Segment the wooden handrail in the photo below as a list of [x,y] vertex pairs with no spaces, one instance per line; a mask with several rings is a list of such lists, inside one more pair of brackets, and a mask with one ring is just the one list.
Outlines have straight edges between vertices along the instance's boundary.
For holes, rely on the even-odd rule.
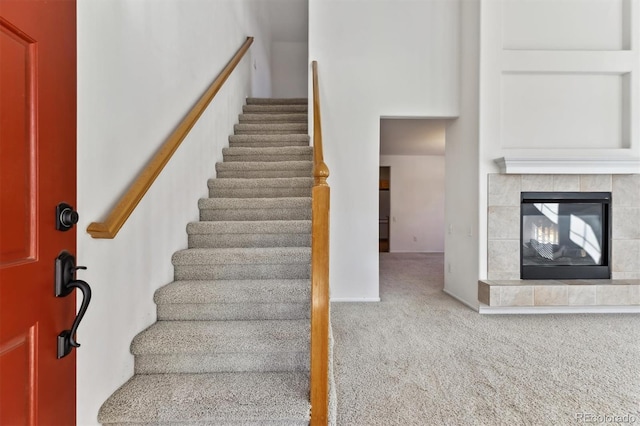
[[330,188],[327,183],[329,171],[323,157],[322,136],[319,91],[318,82],[317,61],[312,62],[313,81],[314,139],[314,166],[313,170],[314,184],[312,191],[312,236],[311,283],[312,287],[311,310],[311,335],[310,376],[311,426],[328,425],[328,393],[329,319],[329,224]]
[[194,125],[243,57],[253,42],[254,37],[247,37],[247,39],[190,111],[164,143],[111,211],[104,222],[93,222],[88,226],[87,231],[93,238],[113,239],[129,217]]

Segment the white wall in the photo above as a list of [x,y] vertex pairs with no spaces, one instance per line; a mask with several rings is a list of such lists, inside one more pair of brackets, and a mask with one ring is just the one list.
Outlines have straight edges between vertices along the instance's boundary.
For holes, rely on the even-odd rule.
[[[129,351],[132,337],[155,321],[154,291],[173,279],[172,253],[187,246],[185,225],[198,217],[197,200],[207,194],[206,180],[215,175],[214,166],[229,138],[246,95],[270,96],[269,32],[262,4],[255,0],[180,0],[84,0],[78,2],[78,209],[80,213],[78,228],[78,263],[89,267],[78,276],[88,281],[94,290],[91,305],[79,329],[80,347],[77,362],[77,424],[83,425],[97,424],[97,411],[108,396],[133,374],[133,358]],[[114,240],[94,240],[84,231],[90,222],[102,220],[117,198],[244,41],[247,35],[257,37],[249,53],[239,66]]]
[[382,155],[380,159],[380,166],[391,166],[391,177],[390,202],[391,206],[390,231],[390,252],[444,252],[444,240],[445,156],[406,156],[398,155],[388,156]]
[[290,98],[303,98],[307,97],[308,73],[308,42],[273,42],[271,46],[271,55],[272,95],[275,97]]
[[479,279],[487,278],[487,190],[488,174],[499,172],[494,160],[503,157],[526,159],[640,159],[640,0],[555,0],[551,2],[543,0],[483,0],[481,16],[481,79],[480,118],[479,221]]
[[318,61],[322,110],[325,159],[331,174],[328,181],[331,186],[331,253],[330,264],[331,296],[333,300],[378,300],[378,208],[379,120],[381,116],[410,117],[449,117],[458,115],[458,1],[362,0],[309,0],[309,59]]
[[445,198],[446,229],[445,240],[445,276],[444,291],[472,307],[477,307],[477,288],[479,257],[478,237],[479,227],[479,206],[478,191],[482,183],[478,181],[479,133],[479,35],[480,8],[479,2],[461,1],[460,21],[460,118],[451,121],[446,133],[445,157],[446,161]]

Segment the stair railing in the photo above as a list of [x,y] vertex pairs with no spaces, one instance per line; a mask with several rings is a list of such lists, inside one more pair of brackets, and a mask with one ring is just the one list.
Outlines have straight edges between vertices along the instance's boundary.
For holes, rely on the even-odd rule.
[[311,412],[311,426],[327,425],[329,395],[328,382],[329,333],[329,224],[330,190],[327,180],[329,173],[328,166],[324,163],[323,154],[320,103],[318,82],[317,61],[312,61],[313,83],[313,124],[314,168],[313,166],[314,185],[312,191],[312,240],[311,281],[312,288],[311,309],[310,388]]
[[113,239],[124,224],[187,135],[243,57],[253,42],[254,37],[247,37],[247,39],[197,102],[164,143],[113,208],[108,214],[105,222],[93,222],[88,226],[87,231],[93,238]]

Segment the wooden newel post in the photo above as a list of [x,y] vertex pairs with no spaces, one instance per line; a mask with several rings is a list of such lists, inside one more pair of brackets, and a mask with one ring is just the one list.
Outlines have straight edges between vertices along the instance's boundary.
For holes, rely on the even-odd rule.
[[328,421],[329,386],[328,379],[329,343],[329,228],[330,188],[326,182],[330,172],[323,159],[322,138],[317,70],[317,64],[314,60],[312,66],[313,70],[314,142],[314,186],[312,190],[312,244],[311,279],[312,290],[311,303],[311,339],[310,374],[311,426],[327,425]]

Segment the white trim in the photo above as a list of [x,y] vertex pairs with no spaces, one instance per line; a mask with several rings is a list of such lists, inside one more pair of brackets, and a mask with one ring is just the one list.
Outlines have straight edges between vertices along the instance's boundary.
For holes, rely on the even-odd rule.
[[331,297],[330,302],[339,302],[337,303],[344,302],[380,302],[380,298],[332,298]]
[[504,174],[640,174],[640,160],[636,159],[576,158],[523,158],[504,157],[493,160],[500,168],[500,172]]
[[640,305],[622,306],[534,306],[500,307],[491,307],[485,304],[480,304],[478,311],[481,314],[567,314],[590,313],[640,313]]

